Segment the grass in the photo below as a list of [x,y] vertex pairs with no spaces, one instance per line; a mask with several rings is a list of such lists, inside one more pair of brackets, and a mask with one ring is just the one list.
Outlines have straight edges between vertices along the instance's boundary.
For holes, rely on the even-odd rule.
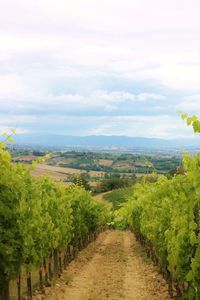
[[113,208],[116,209],[118,209],[122,203],[126,202],[132,196],[134,192],[134,186],[130,186],[132,187],[123,188],[114,190],[113,191],[109,193],[104,195],[103,198],[107,201],[111,202],[113,204]]
[[104,192],[106,193],[101,193],[93,197],[96,201],[101,203],[105,205],[109,208],[111,209],[112,207],[112,203],[106,200],[104,196],[109,192]]

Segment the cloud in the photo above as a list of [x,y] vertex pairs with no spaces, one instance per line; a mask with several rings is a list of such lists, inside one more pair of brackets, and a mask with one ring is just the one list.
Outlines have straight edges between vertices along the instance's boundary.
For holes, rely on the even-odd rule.
[[119,116],[95,118],[97,126],[93,120],[94,127],[89,130],[88,134],[99,135],[97,134],[108,135],[120,135],[133,136],[144,137],[169,138],[196,138],[191,128],[187,127],[179,118],[167,115],[149,116],[142,115],[138,116]]
[[198,112],[200,109],[200,94],[198,94],[196,95],[188,96],[184,97],[180,104],[180,106],[179,106],[182,111],[187,112],[198,114],[199,114]]
[[[193,0],[191,5],[188,1],[178,0],[161,1],[157,0],[87,0],[61,1],[49,0],[28,1],[22,0],[8,0],[1,4],[0,17],[0,96],[1,112],[5,117],[0,122],[3,126],[9,123],[14,124],[18,114],[19,127],[35,131],[46,130],[53,131],[55,126],[57,132],[62,132],[63,125],[59,121],[66,117],[65,121],[69,130],[74,133],[82,132],[87,133],[93,131],[109,133],[109,132],[161,136],[176,136],[189,134],[176,123],[175,113],[178,108],[187,112],[199,110],[200,78],[200,20],[199,16],[200,6],[199,0]],[[152,118],[152,124],[144,119],[164,115],[169,115],[165,122],[174,121],[173,125],[162,124],[162,119],[158,118],[158,126]],[[123,116],[134,118],[134,129],[128,130],[132,123],[128,119],[124,120]],[[74,124],[67,121],[71,116],[75,118]],[[86,115],[85,123],[79,118]],[[86,121],[94,116],[93,123]],[[105,117],[105,124],[98,117]],[[137,116],[143,116],[139,121]],[[128,122],[127,128],[123,122]],[[144,128],[148,123],[148,130]],[[44,119],[48,123],[46,127]]]
[[[162,3],[158,0],[153,0],[150,2],[147,0],[94,0],[85,0],[84,2],[81,0],[68,1],[62,0],[57,1],[53,0],[46,1],[46,0],[31,1],[21,0],[8,0],[2,4],[1,15],[2,24],[6,24],[13,28],[22,29],[25,21],[30,31],[39,29],[48,31],[48,29],[52,30],[53,25],[57,30],[71,24],[77,31],[92,29],[98,32],[107,31],[113,33],[117,32],[121,33],[128,32],[143,32],[149,30],[153,30],[180,29],[191,30],[195,28],[199,25],[199,11],[200,5],[198,0],[193,0],[192,4],[186,1],[176,0],[171,0]],[[190,21],[186,23],[186,19]]]
[[[15,128],[11,127],[8,127],[0,126],[0,134],[4,134],[7,133],[5,134],[11,133],[13,136],[12,132],[13,128],[14,130]],[[32,132],[26,129],[17,128],[16,127],[16,132],[14,133],[19,134],[27,134]]]
[[16,75],[10,74],[11,75],[0,76],[0,103],[9,110],[26,113],[32,110],[33,111],[41,112],[46,114],[58,111],[61,113],[69,112],[75,110],[80,110],[84,109],[87,114],[88,110],[100,109],[102,111],[111,111],[121,109],[122,105],[126,104],[130,106],[134,103],[143,102],[147,102],[153,100],[158,101],[167,99],[164,95],[149,92],[136,94],[124,91],[115,91],[97,90],[85,95],[76,93],[77,94],[66,94],[61,90],[50,93],[45,87],[38,91],[26,82],[26,79]]
[[[89,135],[116,135],[139,136],[143,137],[172,138],[194,138],[195,136],[191,128],[187,127],[182,121],[180,117],[167,115],[167,114],[153,116],[141,115],[134,116],[126,115],[116,115],[112,116],[108,115],[96,116],[86,116],[66,115],[68,116],[51,114],[42,117],[38,116],[36,117],[30,116],[13,116],[7,124],[2,118],[2,123],[0,122],[0,127],[4,129],[3,131],[14,128],[18,128],[21,133],[39,133],[49,133],[69,135],[82,135],[80,136]],[[8,126],[1,126],[4,122]],[[18,121],[18,126],[16,126],[16,121]],[[24,125],[24,129],[21,125]]]

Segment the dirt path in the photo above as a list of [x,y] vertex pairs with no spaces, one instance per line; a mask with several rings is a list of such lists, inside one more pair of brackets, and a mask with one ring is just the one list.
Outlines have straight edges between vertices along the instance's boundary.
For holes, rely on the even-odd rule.
[[63,279],[58,282],[54,288],[47,288],[45,296],[38,296],[34,299],[57,300],[102,300],[106,299],[111,300],[166,300],[170,298],[167,292],[167,285],[157,270],[145,256],[140,245],[136,242],[132,232],[108,231],[101,234],[95,242],[91,244],[85,249],[79,253],[78,257],[68,267],[67,271],[64,272]]

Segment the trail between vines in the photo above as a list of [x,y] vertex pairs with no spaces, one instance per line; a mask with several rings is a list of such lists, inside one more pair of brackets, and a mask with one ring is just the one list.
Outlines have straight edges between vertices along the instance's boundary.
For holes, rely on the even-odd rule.
[[168,288],[166,283],[156,268],[145,256],[140,245],[136,241],[132,233],[128,231],[124,232],[118,231],[107,231],[99,235],[96,241],[92,243],[85,249],[80,252],[75,260],[71,262],[67,269],[63,275],[63,279],[58,282],[54,288],[47,288],[44,296],[38,296],[34,299],[57,300],[102,300],[106,299],[113,300],[162,300],[171,299],[167,293]]

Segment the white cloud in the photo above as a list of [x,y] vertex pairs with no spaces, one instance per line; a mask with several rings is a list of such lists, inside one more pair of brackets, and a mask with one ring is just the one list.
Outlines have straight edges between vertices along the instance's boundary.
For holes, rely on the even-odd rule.
[[72,109],[77,107],[102,108],[109,111],[116,110],[119,106],[125,102],[138,102],[152,100],[157,100],[157,101],[166,99],[166,97],[162,95],[154,93],[142,93],[136,94],[124,91],[114,91],[110,92],[103,90],[92,91],[89,95],[73,94],[62,94],[60,95],[49,93],[44,86],[38,92],[35,87],[27,83],[25,77],[24,79],[19,76],[13,74],[9,74],[11,75],[0,76],[0,103],[5,106],[13,107],[13,110],[17,108],[20,109],[32,108],[32,109],[36,108],[39,112],[41,106],[42,107],[48,105],[48,109],[55,106],[59,106],[64,108],[69,107]]
[[[58,0],[29,0],[7,0],[1,3],[0,16],[0,102],[2,110],[8,112],[7,117],[8,121],[17,113],[34,115],[39,121],[46,117],[45,110],[56,110],[60,107],[64,111],[68,109],[81,110],[87,115],[87,110],[95,110],[96,114],[106,113],[111,115],[123,109],[126,104],[137,107],[137,115],[142,114],[142,110],[146,105],[149,114],[160,113],[164,106],[173,114],[176,108],[186,111],[194,111],[200,109],[198,96],[200,91],[200,20],[199,16],[200,6],[199,0],[170,0],[166,1],[154,0]],[[172,120],[166,118],[164,125],[159,118],[158,125],[148,116],[144,116],[137,120],[136,115],[129,121],[130,116],[126,116],[126,121],[122,116],[117,119],[108,121],[107,125],[97,124],[96,130],[108,132],[127,133],[141,134],[159,136],[182,135],[181,127],[166,124]],[[21,124],[34,123],[33,119],[28,121],[25,116],[18,122]],[[172,105],[170,95],[168,99],[164,94],[169,94],[175,97],[178,92],[177,100]],[[137,129],[128,129],[132,122],[139,124]],[[189,92],[197,96],[184,98]],[[149,126],[144,133],[143,122]],[[152,106],[148,104],[157,101],[157,105]],[[129,122],[125,129],[123,122]],[[5,125],[9,122],[4,119]]]
[[136,136],[141,137],[146,137],[167,138],[165,139],[174,138],[194,138],[195,136],[191,128],[187,127],[178,117],[174,117],[167,115],[148,116],[144,115],[138,116],[123,116],[105,117],[97,118],[96,120],[100,121],[100,125],[97,126],[90,130],[88,134],[116,135]]
[[0,98],[11,99],[13,100],[11,101],[19,101],[20,97],[24,97],[27,93],[27,91],[22,79],[17,75],[15,74],[10,74],[8,75],[0,76]]
[[26,129],[18,128],[8,127],[0,126],[0,135],[3,134],[10,134],[10,133],[14,136],[12,132],[13,129],[15,129],[15,134],[27,134],[32,132]]
[[166,98],[165,96],[157,94],[149,93],[142,93],[138,95],[137,94],[137,98],[139,101],[154,100],[165,100]]
[[[173,64],[169,64],[167,65],[163,65],[161,69],[160,70],[160,74],[161,82],[166,85],[172,88],[177,89],[184,89],[188,90],[197,89],[197,91],[200,87],[200,64],[195,65],[187,65]],[[199,59],[200,61],[200,57],[199,55]],[[195,60],[194,63],[195,64]]]
[[8,128],[16,128],[16,129],[23,124],[25,125],[31,123],[37,123],[39,119],[39,117],[31,115],[21,115],[7,114],[3,114],[5,115],[0,115],[0,126],[6,126]]
[[200,5],[198,0],[192,0],[192,3],[185,0],[171,0],[165,1],[154,0],[150,1],[146,0],[78,0],[71,1],[67,0],[40,0],[36,1],[16,0],[8,0],[2,4],[1,16],[4,23],[8,17],[13,21],[10,25],[11,27],[22,26],[24,20],[32,30],[33,25],[42,25],[46,28],[45,24],[63,25],[61,26],[72,24],[74,28],[92,29],[97,31],[126,32],[135,32],[147,30],[154,30],[160,27],[160,30],[172,29],[185,29],[190,30],[199,26],[199,13]]
[[[59,133],[67,135],[111,135],[119,135],[164,138],[168,139],[171,138],[195,138],[192,128],[188,127],[181,119],[179,116],[172,116],[165,114],[153,116],[141,115],[134,116],[126,115],[120,115],[112,116],[108,115],[100,116],[74,116],[66,115],[68,116],[55,115],[37,116],[25,115],[17,116],[15,115],[1,118],[0,124],[1,132],[6,132],[14,128],[18,128],[18,133],[22,133],[37,132],[37,129],[33,127],[38,124],[40,127],[40,132],[58,133],[57,128],[59,128]],[[73,128],[75,123],[78,128]],[[51,127],[52,123],[54,127]]]
[[199,115],[200,105],[200,94],[195,95],[189,96],[184,97],[179,106],[181,111],[188,112],[192,112]]

